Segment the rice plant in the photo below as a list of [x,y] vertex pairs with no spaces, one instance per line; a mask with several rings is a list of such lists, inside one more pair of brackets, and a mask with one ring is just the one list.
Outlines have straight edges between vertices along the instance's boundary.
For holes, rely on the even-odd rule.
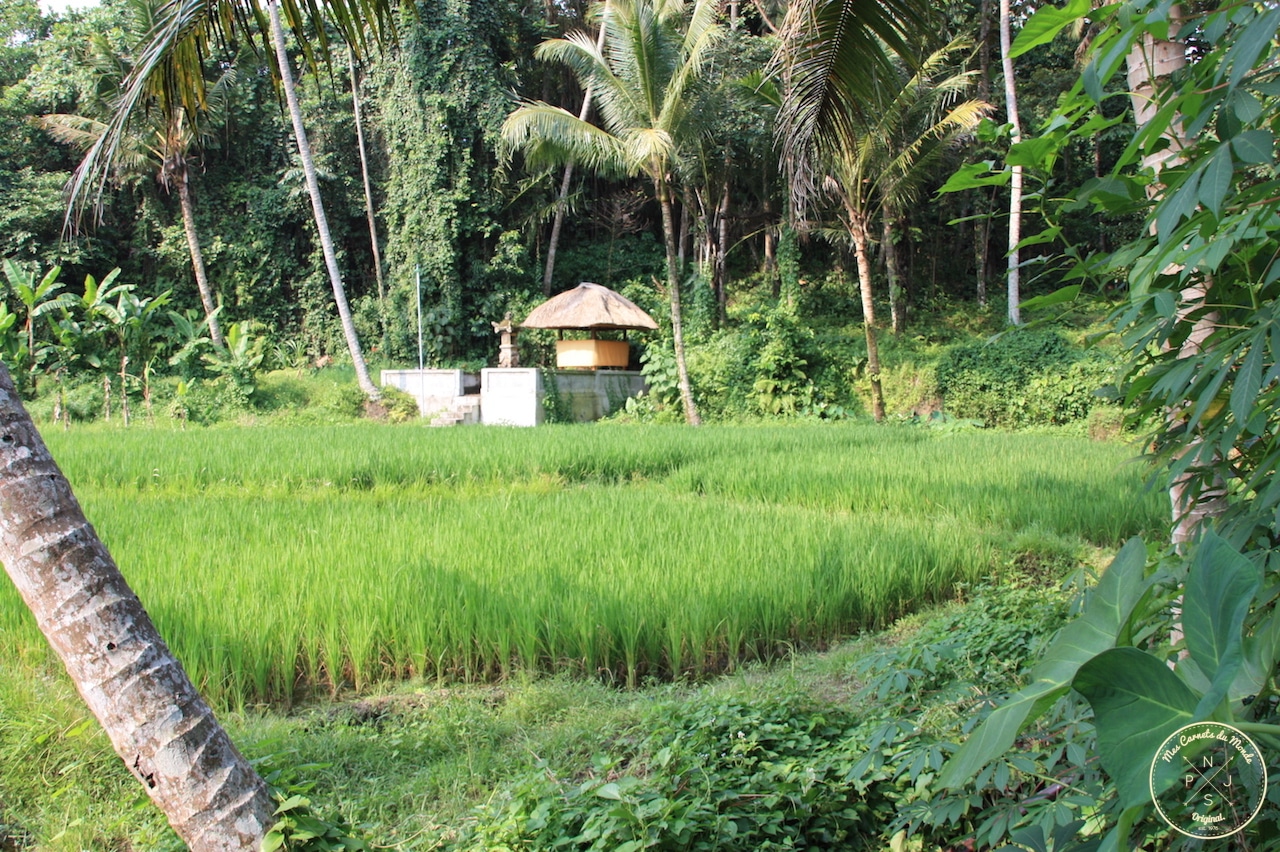
[[[1143,492],[1140,468],[1127,464],[1124,448],[1054,437],[993,434],[938,436],[917,430],[856,427],[438,429],[363,427],[92,431],[49,437],[87,512],[168,641],[208,696],[222,705],[287,700],[316,689],[364,688],[410,675],[444,681],[500,679],[517,670],[567,670],[629,686],[647,678],[694,677],[875,627],[1001,568],[1016,532],[1027,527],[1109,543],[1162,523],[1159,497]],[[8,584],[0,588],[0,647],[29,648],[42,642]]]

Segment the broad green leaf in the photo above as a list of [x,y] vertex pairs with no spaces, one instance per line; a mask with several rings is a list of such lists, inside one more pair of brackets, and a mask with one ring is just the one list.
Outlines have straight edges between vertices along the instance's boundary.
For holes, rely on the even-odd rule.
[[942,194],[980,187],[998,185],[1007,185],[1011,174],[1007,171],[994,172],[994,161],[985,161],[978,163],[973,163],[962,167],[950,177],[938,191],[938,194]]
[[1021,165],[1028,168],[1035,168],[1044,169],[1050,164],[1060,145],[1060,141],[1052,137],[1039,136],[1024,139],[1010,146],[1005,158],[1006,165]]
[[1017,247],[1020,249],[1032,246],[1053,243],[1060,237],[1062,228],[1058,226],[1051,226],[1037,233],[1027,237],[1018,243]]
[[1118,788],[1120,805],[1127,808],[1150,802],[1149,772],[1152,761],[1162,741],[1179,728],[1192,722],[1198,698],[1162,661],[1136,648],[1122,647],[1105,651],[1081,666],[1071,685],[1089,701],[1094,712],[1101,763]]
[[619,801],[623,798],[618,783],[608,783],[596,789],[594,792],[597,797],[610,800]]
[[1181,220],[1192,215],[1195,211],[1198,203],[1198,186],[1202,172],[1196,171],[1191,173],[1181,185],[1158,205],[1156,213],[1156,234],[1159,241],[1163,243],[1169,240]]
[[1240,88],[1231,95],[1231,102],[1232,108],[1237,118],[1244,123],[1252,123],[1262,115],[1262,104],[1253,94]]
[[1260,342],[1255,342],[1250,348],[1235,379],[1230,398],[1231,412],[1237,423],[1242,425],[1246,423],[1262,384],[1262,373],[1263,347]]
[[1010,833],[1009,840],[1030,852],[1049,852],[1042,827],[1038,824],[1019,829]]
[[1019,32],[1010,49],[1010,58],[1016,58],[1037,46],[1050,42],[1060,31],[1091,12],[1091,3],[1087,0],[1068,0],[1067,5],[1061,8],[1050,5],[1041,6],[1027,21]]
[[1041,713],[1069,688],[1080,667],[1116,643],[1145,589],[1146,550],[1141,539],[1133,538],[1127,542],[1104,573],[1086,601],[1081,616],[1060,630],[1048,647],[1042,660],[1030,673],[1028,686],[1011,696],[976,729],[942,769],[939,779],[941,786],[954,788],[967,783],[988,763],[1008,751],[1024,724]]
[[1280,655],[1280,610],[1274,610],[1257,626],[1252,634],[1243,640],[1243,662],[1229,695],[1229,699],[1236,700],[1260,693],[1274,672]]
[[1231,141],[1232,152],[1244,163],[1249,164],[1268,164],[1272,162],[1274,151],[1274,137],[1270,130],[1263,129],[1252,129],[1235,136]]
[[1221,213],[1223,201],[1230,189],[1233,171],[1230,150],[1221,146],[1210,158],[1208,164],[1204,167],[1199,183],[1199,199],[1202,205],[1216,215]]
[[1023,309],[1035,309],[1047,307],[1075,300],[1080,292],[1081,285],[1063,287],[1051,293],[1022,301],[1019,306]]
[[299,795],[292,795],[281,802],[275,812],[275,815],[280,815],[295,809],[309,806],[310,802],[306,797]]
[[1199,544],[1186,581],[1183,608],[1183,625],[1188,653],[1212,684],[1195,709],[1196,718],[1206,718],[1226,695],[1243,662],[1243,625],[1260,582],[1257,568],[1214,533],[1208,532]]
[[1280,25],[1280,8],[1272,8],[1269,12],[1242,28],[1241,33],[1228,52],[1225,63],[1231,66],[1230,85],[1234,87],[1253,69],[1264,49],[1270,45],[1277,29]]

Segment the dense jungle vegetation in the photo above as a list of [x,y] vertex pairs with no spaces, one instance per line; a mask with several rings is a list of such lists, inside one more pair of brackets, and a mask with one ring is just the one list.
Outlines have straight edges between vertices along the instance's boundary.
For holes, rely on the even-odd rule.
[[[251,407],[254,372],[348,359],[283,105],[263,52],[245,45],[206,67],[211,107],[200,128],[166,128],[157,107],[129,126],[125,151],[102,191],[100,206],[67,223],[64,189],[86,147],[96,140],[156,8],[142,2],[113,2],[60,16],[42,16],[33,2],[7,3],[4,16],[0,254],[9,260],[0,345],[27,395],[60,393],[40,410],[48,417],[97,418],[130,404],[207,422]],[[509,312],[518,320],[545,297],[589,279],[623,292],[658,318],[664,329],[643,342],[653,398],[639,416],[678,406],[659,208],[645,179],[577,168],[569,182],[552,276],[546,263],[563,174],[559,168],[532,168],[501,137],[503,122],[522,97],[578,110],[584,94],[568,66],[534,58],[539,43],[595,24],[583,3],[551,4],[532,12],[514,1],[428,5],[401,20],[397,38],[355,65],[338,62],[302,79],[302,105],[356,328],[369,359],[381,366],[417,365],[418,282],[427,365],[475,367],[495,364],[497,345],[489,323]],[[837,418],[870,411],[868,356],[851,233],[838,207],[814,207],[798,222],[778,163],[776,87],[761,76],[776,47],[783,7],[746,3],[735,12],[686,105],[696,120],[678,165],[674,201],[691,380],[698,403],[714,419],[803,414]],[[963,351],[943,360],[948,345],[976,343],[1004,328],[1003,186],[928,198],[958,166],[998,157],[1008,141],[994,121],[950,136],[912,166],[909,192],[868,221],[878,241],[872,285],[883,323],[895,328],[882,359],[892,415],[930,414],[944,391],[958,416],[1011,424],[1069,422],[1087,417],[1112,370],[1111,357],[1080,348],[1089,323],[1107,313],[1102,303],[1064,333],[1010,339],[1006,352]],[[1002,109],[991,4],[954,4],[939,21],[938,44],[956,38],[903,114],[902,134],[923,133],[922,114],[962,95]],[[1019,64],[1022,108],[1030,125],[1040,121],[1075,75],[1072,41],[1064,37]],[[1140,227],[1137,218],[1069,214],[1063,241],[1038,246],[1023,272],[1025,297],[1057,288],[1044,262],[1065,241],[1104,249]],[[1073,146],[1057,170],[1075,183],[1109,169],[1124,139],[1110,131]],[[188,200],[218,328],[205,320],[183,216]],[[521,336],[523,364],[548,362],[550,333]],[[1006,392],[1035,378],[1045,383],[1019,411]],[[872,169],[893,155],[889,148],[869,155]],[[367,217],[362,168],[370,180],[371,217]]]

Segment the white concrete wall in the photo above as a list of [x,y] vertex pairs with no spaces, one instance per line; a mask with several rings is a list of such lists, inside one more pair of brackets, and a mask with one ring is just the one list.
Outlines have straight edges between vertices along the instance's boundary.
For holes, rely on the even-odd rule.
[[381,384],[404,391],[417,399],[420,413],[424,415],[446,409],[453,405],[455,398],[466,393],[467,378],[464,371],[455,369],[427,369],[423,370],[381,370]]
[[[483,369],[481,383],[481,422],[487,425],[533,426],[545,422],[543,372],[537,368]],[[621,406],[626,399],[639,393],[646,386],[640,372],[606,370],[584,371],[553,371],[560,396],[568,405],[573,421],[587,422],[601,418]]]
[[481,371],[481,422],[486,425],[533,426],[543,423],[545,416],[541,403],[542,385],[540,371],[535,368],[490,368]]

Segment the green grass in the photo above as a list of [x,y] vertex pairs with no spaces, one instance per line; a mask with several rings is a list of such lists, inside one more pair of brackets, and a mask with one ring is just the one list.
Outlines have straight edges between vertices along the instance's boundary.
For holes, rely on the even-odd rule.
[[[956,585],[995,574],[1017,556],[1017,541],[1064,535],[1106,546],[1164,523],[1160,495],[1145,492],[1128,448],[1063,437],[990,433],[936,435],[922,429],[851,426],[665,428],[613,427],[436,430],[356,426],[55,432],[47,437],[102,537],[186,667],[209,697],[221,706],[292,700],[300,690],[358,688],[412,676],[443,682],[499,680],[519,671],[566,671],[632,686],[647,678],[697,677],[885,625],[893,618],[950,595]],[[14,591],[0,587],[0,650],[37,648],[41,641]]]

